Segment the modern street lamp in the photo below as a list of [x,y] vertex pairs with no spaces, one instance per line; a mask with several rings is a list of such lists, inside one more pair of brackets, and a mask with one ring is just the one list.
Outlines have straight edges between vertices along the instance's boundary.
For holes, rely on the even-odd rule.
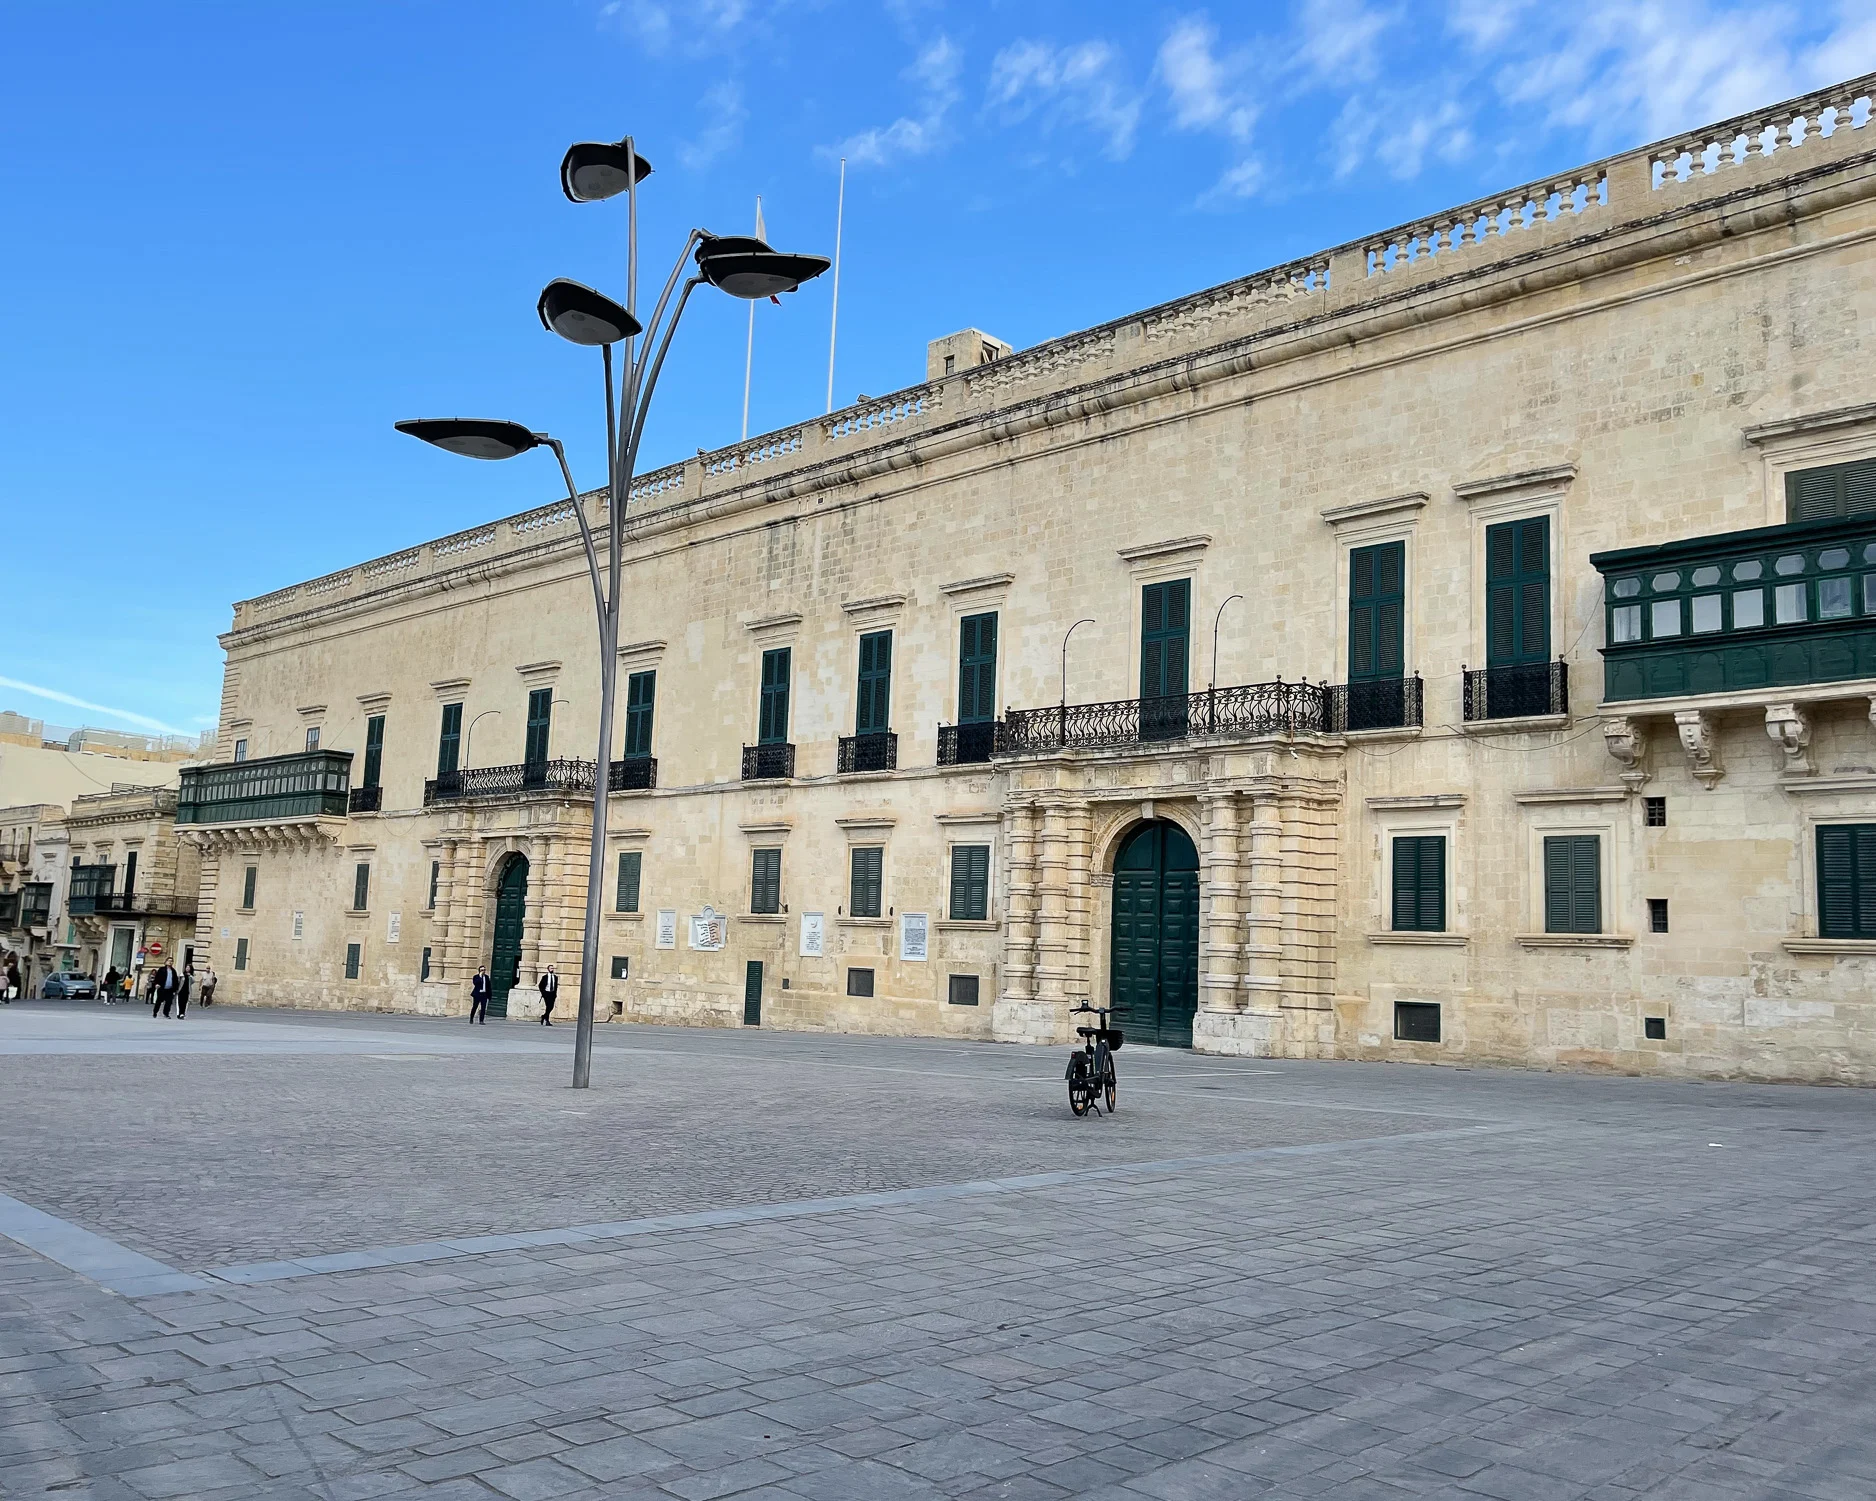
[[[755,300],[793,291],[830,267],[825,257],[777,252],[759,238],[715,236],[701,229],[689,233],[647,325],[636,316],[638,246],[636,190],[652,170],[629,136],[616,143],[577,142],[566,153],[560,168],[563,194],[574,203],[602,201],[624,193],[628,199],[626,298],[623,306],[585,284],[557,278],[542,291],[536,307],[544,327],[575,344],[601,348],[608,431],[609,516],[603,569],[563,447],[554,437],[513,422],[485,419],[427,419],[398,422],[397,429],[451,452],[478,459],[506,459],[542,446],[553,450],[568,490],[589,566],[598,623],[600,662],[599,723],[573,1086],[589,1087],[621,604],[621,532],[645,420],[665,354],[693,289],[707,283],[741,300]],[[614,394],[613,345],[623,344],[623,387]],[[694,249],[696,273],[682,278]]]
[[1078,620],[1068,628],[1064,635],[1061,656],[1061,696],[1058,708],[1058,744],[1065,745],[1066,723],[1066,660],[1069,638],[1080,625],[1096,623],[1092,617]]

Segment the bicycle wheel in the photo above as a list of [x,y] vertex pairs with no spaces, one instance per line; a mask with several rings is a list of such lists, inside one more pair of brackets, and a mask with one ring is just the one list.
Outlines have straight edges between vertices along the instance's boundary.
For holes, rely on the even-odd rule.
[[1084,1116],[1089,1108],[1092,1099],[1093,1091],[1088,1083],[1086,1065],[1081,1055],[1077,1054],[1071,1060],[1067,1076],[1068,1097],[1071,1110],[1076,1117]]
[[1105,1109],[1111,1114],[1116,1110],[1117,1078],[1115,1065],[1111,1055],[1105,1061],[1104,1088]]

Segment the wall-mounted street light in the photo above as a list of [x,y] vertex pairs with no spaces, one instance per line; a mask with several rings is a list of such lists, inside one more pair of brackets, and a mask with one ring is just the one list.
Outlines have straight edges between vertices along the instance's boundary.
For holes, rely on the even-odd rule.
[[[566,484],[588,562],[599,628],[600,688],[598,737],[573,1086],[588,1087],[599,953],[599,935],[622,588],[621,531],[646,416],[664,358],[692,290],[706,283],[745,301],[789,293],[830,267],[825,257],[778,252],[758,238],[716,236],[699,228],[688,235],[647,324],[637,317],[637,189],[652,170],[629,136],[615,143],[579,142],[567,150],[559,170],[563,192],[572,203],[604,201],[624,193],[627,203],[625,301],[622,305],[583,283],[557,278],[542,291],[536,307],[544,327],[572,343],[601,349],[607,418],[609,514],[604,569],[562,444],[548,434],[511,422],[486,419],[428,419],[397,422],[397,429],[451,452],[478,459],[506,459],[542,446],[553,450]],[[613,345],[623,345],[623,387],[614,393]],[[682,277],[694,250],[696,274]]]
[[1096,623],[1093,617],[1078,620],[1068,628],[1064,635],[1061,654],[1061,694],[1058,707],[1058,745],[1065,745],[1066,731],[1066,659],[1069,639],[1075,630],[1082,624]]

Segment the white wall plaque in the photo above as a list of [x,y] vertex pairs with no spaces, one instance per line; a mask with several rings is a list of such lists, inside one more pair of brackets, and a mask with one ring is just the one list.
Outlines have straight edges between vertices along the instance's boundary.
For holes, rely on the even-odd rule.
[[690,916],[690,948],[699,951],[719,951],[725,946],[727,933],[726,919],[715,912],[713,907],[707,904],[701,913]]
[[824,914],[819,912],[802,913],[799,955],[806,957],[821,957],[824,953]]
[[299,940],[303,939],[304,923],[304,911],[295,911],[292,915],[292,939]]
[[387,943],[399,943],[401,928],[401,912],[391,912],[388,917],[387,932]]
[[909,913],[900,915],[900,960],[922,962],[927,961],[928,935],[928,916],[922,913]]
[[657,913],[657,922],[655,944],[656,949],[675,949],[677,937],[677,915],[675,909],[660,909]]

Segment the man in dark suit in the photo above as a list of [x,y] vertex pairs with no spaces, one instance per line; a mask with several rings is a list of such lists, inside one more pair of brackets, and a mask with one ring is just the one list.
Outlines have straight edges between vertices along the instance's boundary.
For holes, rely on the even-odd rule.
[[470,1024],[475,1024],[479,1021],[486,1025],[486,1011],[492,988],[489,976],[485,968],[479,966],[472,980]]
[[550,964],[539,980],[539,990],[544,1007],[541,1023],[546,1026],[552,1026],[551,1015],[557,996],[559,981],[555,967]]
[[153,998],[153,1017],[160,1015],[167,1017],[171,1015],[180,983],[180,977],[174,967],[166,961],[157,971],[152,980]]

